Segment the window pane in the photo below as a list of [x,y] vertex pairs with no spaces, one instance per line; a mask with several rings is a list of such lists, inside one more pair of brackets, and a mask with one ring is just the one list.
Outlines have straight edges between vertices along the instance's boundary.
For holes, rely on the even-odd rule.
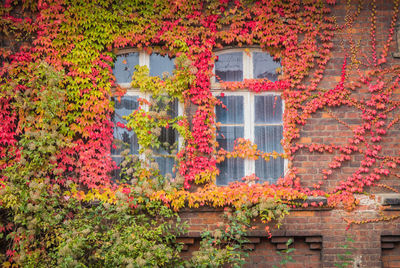
[[161,175],[165,176],[168,173],[172,175],[173,175],[173,169],[175,162],[174,158],[168,157],[156,157],[155,159],[158,164],[158,165]]
[[216,181],[217,185],[228,185],[230,181],[231,182],[237,181],[244,177],[244,160],[242,159],[237,158],[233,159],[227,159],[223,162],[217,165],[217,167],[220,171],[220,175],[218,176]]
[[117,83],[129,83],[132,81],[132,77],[135,70],[135,66],[140,64],[139,63],[139,53],[135,52],[131,52],[133,53],[121,54],[123,55],[117,55],[117,58],[115,62],[113,72],[116,78]]
[[233,126],[235,127],[227,126],[221,126],[217,134],[217,142],[219,143],[220,147],[228,151],[232,151],[234,146],[234,142],[236,139],[244,136],[244,127],[242,126]]
[[156,153],[161,154],[170,154],[171,152],[170,147],[174,145],[177,140],[177,136],[178,136],[176,132],[173,128],[167,128],[169,129],[163,128],[162,127],[160,136],[158,138],[161,144],[161,147],[158,149],[156,149]]
[[155,53],[154,53],[150,55],[150,76],[158,76],[162,78],[164,72],[168,72],[170,76],[171,74],[172,76],[172,71],[175,69],[174,60],[168,57],[168,55],[163,56],[159,54]]
[[[216,120],[222,124],[217,134],[217,142],[219,143],[220,147],[228,151],[232,151],[236,139],[244,136],[244,116],[243,112],[244,98],[243,96],[227,96],[218,98],[226,105],[226,109],[220,106],[216,107]],[[244,177],[244,160],[239,158],[235,159],[227,159],[223,162],[217,165],[220,171],[220,175],[217,178],[217,185],[226,185],[230,182],[238,180]],[[224,124],[235,124],[240,126],[224,126]]]
[[[171,154],[172,148],[175,143],[177,143],[178,139],[178,135],[177,131],[173,128],[171,127],[167,128],[163,127],[159,136],[158,139],[161,144],[161,148],[153,148],[156,154]],[[163,98],[157,102],[160,109],[159,111],[164,111],[168,114],[168,118],[174,118],[178,116],[178,102],[176,99],[171,102],[171,101],[165,98]]]
[[219,106],[216,107],[216,118],[217,122],[221,122],[223,124],[243,124],[244,120],[243,109],[243,100],[244,100],[243,96],[226,96],[224,97],[218,97],[223,103],[226,107],[226,108]]
[[255,143],[257,144],[258,148],[259,149],[265,152],[270,152],[275,151],[279,153],[283,153],[283,149],[282,146],[280,142],[283,136],[282,132],[284,128],[280,125],[271,125],[269,126],[256,126],[255,129]]
[[[281,125],[276,126],[255,126],[255,142],[260,150],[264,152],[271,152],[275,151],[279,153],[283,153],[283,149],[280,142],[283,136],[282,134],[283,128]],[[267,162],[262,159],[256,160],[255,165],[255,172],[258,177],[263,180],[267,180],[272,183],[276,181],[279,177],[283,176],[284,170],[284,159],[280,158],[274,159],[271,156],[270,161]]]
[[261,182],[267,181],[271,184],[276,183],[277,179],[284,176],[284,159],[280,158],[274,159],[271,158],[270,161],[267,162],[263,160],[256,160],[255,163],[255,173],[257,177],[259,177]]
[[215,75],[217,76],[224,81],[242,81],[243,79],[243,56],[242,52],[234,52],[232,53],[228,53],[222,54],[218,56],[218,60],[215,63]]
[[[121,174],[121,169],[119,168],[116,169],[111,172],[111,177],[115,180],[119,180],[121,179],[120,172]],[[117,166],[119,166],[123,160],[123,157],[117,156],[113,156],[112,158],[116,163]]]
[[254,52],[253,55],[253,72],[254,78],[266,78],[272,81],[277,81],[278,74],[276,73],[276,69],[280,67],[280,63],[273,60],[273,57],[268,54],[269,53],[263,52]]
[[157,111],[166,111],[169,117],[170,118],[174,118],[178,116],[178,103],[177,99],[172,99],[166,96],[159,96],[155,101],[157,104]]
[[[217,185],[226,185],[230,182],[235,181],[243,177],[244,177],[244,160],[239,158],[234,159],[227,159],[223,162],[216,166],[220,169],[220,174],[217,178]],[[221,126],[217,136],[217,142],[219,143],[220,147],[228,151],[233,151],[234,141],[238,138],[244,136],[244,126],[231,127],[227,127]]]
[[111,154],[115,155],[119,155],[125,149],[129,148],[131,154],[137,154],[139,147],[136,134],[132,131],[127,131],[129,130],[116,126],[117,122],[122,122],[120,123],[126,124],[127,123],[126,119],[121,118],[130,114],[137,109],[139,105],[137,100],[138,96],[125,96],[121,98],[121,102],[118,102],[118,100],[115,100],[115,111],[113,121],[115,125],[114,130],[114,144],[116,145],[116,149],[111,149]]
[[[176,149],[177,144],[178,140],[178,135],[177,131],[170,126],[169,128],[161,128],[161,132],[158,139],[161,144],[160,148],[153,148],[155,154],[158,155],[155,159],[159,166],[160,173],[165,176],[168,173],[173,174],[172,170],[174,166],[175,162],[174,158],[170,157],[166,157],[167,155],[171,155],[173,149]],[[176,99],[172,101],[165,97],[162,97],[157,101],[160,111],[165,111],[169,118],[174,118],[178,116],[178,102]],[[160,155],[165,155],[164,157]]]
[[282,101],[280,96],[276,95],[268,95],[266,96],[255,96],[254,104],[255,106],[255,124],[282,124]]

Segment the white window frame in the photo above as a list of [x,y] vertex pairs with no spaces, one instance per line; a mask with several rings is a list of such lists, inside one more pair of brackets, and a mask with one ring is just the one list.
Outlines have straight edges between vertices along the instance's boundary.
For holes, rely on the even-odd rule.
[[[134,49],[125,49],[118,51],[117,56],[122,54],[133,53],[139,53],[139,66],[146,66],[150,69],[150,54],[149,54],[142,50]],[[124,96],[137,96],[148,101],[150,100],[151,94],[149,93],[145,93],[141,92],[139,88],[133,88],[130,83],[118,83],[118,86],[127,90]],[[178,116],[182,116],[184,109],[183,103],[178,101]],[[178,150],[180,150],[184,143],[183,137],[181,137],[178,132]],[[147,112],[149,111],[149,107],[146,103],[140,106]],[[137,154],[141,160],[145,160],[144,154]],[[111,154],[111,157],[118,157],[121,155],[115,155]],[[156,51],[151,53],[157,53]],[[139,144],[139,150],[141,148]],[[158,154],[154,156],[159,156]]]
[[[244,138],[254,143],[255,139],[254,133],[255,127],[255,119],[254,96],[266,96],[270,95],[275,96],[281,96],[281,93],[272,91],[256,93],[250,91],[246,89],[242,89],[234,91],[226,91],[221,89],[220,83],[216,82],[215,75],[211,82],[211,88],[213,96],[217,97],[224,93],[225,96],[243,96],[244,130]],[[228,53],[237,52],[242,52],[243,58],[243,79],[253,79],[253,61],[252,52],[266,52],[259,48],[235,48],[233,49],[226,49],[216,52],[216,56]],[[244,175],[248,176],[255,173],[255,160],[248,159],[244,159]],[[286,175],[288,171],[288,165],[289,163],[287,157],[284,160],[284,170],[282,176]],[[282,98],[282,115],[284,114],[285,106],[284,100]],[[283,125],[283,117],[282,119],[282,124],[265,124],[268,125]],[[215,66],[212,72],[215,73]]]

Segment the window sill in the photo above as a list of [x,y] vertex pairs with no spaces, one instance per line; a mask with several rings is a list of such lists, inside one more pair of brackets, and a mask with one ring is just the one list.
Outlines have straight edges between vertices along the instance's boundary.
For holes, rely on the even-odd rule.
[[377,197],[381,204],[381,205],[385,206],[384,210],[391,211],[400,211],[400,194],[396,194],[398,193],[394,194],[376,194]]
[[[327,199],[324,197],[310,197],[306,200],[301,200],[303,199],[295,200],[295,202],[300,206],[306,203],[308,204],[308,207],[304,207],[292,208],[289,210],[294,211],[328,211],[334,209],[330,207],[326,207],[327,203]],[[179,213],[189,213],[208,212],[223,212],[225,208],[219,207],[217,208],[209,206],[201,206],[203,207],[193,208],[185,207],[179,210]],[[310,204],[314,203],[314,202],[318,204],[319,202],[323,202],[324,207],[315,207]]]

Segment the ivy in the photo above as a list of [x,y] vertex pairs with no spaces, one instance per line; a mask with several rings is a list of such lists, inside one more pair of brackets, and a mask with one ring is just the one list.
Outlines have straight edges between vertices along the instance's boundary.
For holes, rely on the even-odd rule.
[[[250,217],[260,217],[266,224],[277,220],[279,226],[289,207],[308,205],[295,202],[311,196],[324,196],[328,198],[328,205],[335,208],[355,209],[359,202],[354,194],[365,193],[372,185],[397,190],[380,182],[383,178],[398,177],[396,169],[400,163],[400,157],[384,148],[385,140],[399,121],[397,93],[399,89],[399,65],[387,64],[398,14],[398,1],[394,0],[387,39],[381,45],[376,37],[378,7],[374,0],[370,6],[370,51],[365,56],[356,37],[351,35],[353,27],[365,5],[348,1],[344,22],[339,22],[330,13],[335,1],[224,1],[97,1],[50,0],[46,1],[5,1],[0,8],[0,31],[8,45],[0,48],[0,156],[1,208],[7,210],[7,216],[0,228],[7,240],[8,247],[2,258],[8,264],[36,266],[42,262],[55,266],[128,265],[181,265],[178,255],[180,248],[174,241],[175,235],[165,235],[172,229],[177,232],[182,226],[172,227],[161,220],[176,218],[175,212],[185,207],[234,207],[240,213],[251,213],[244,218],[239,215],[228,219],[240,238],[246,234],[240,227]],[[219,83],[223,91],[246,89],[255,93],[270,91],[281,92],[285,105],[283,146],[285,153],[264,153],[248,140],[238,139],[232,152],[218,148],[216,141],[217,124],[214,109],[222,103],[211,94],[211,84],[216,50],[228,46],[242,47],[257,46],[280,60],[283,69],[277,82],[259,79]],[[128,116],[126,125],[118,125],[136,132],[143,157],[123,153],[124,160],[119,168],[121,180],[115,184],[110,175],[117,168],[109,153],[113,144],[113,105],[125,92],[117,84],[112,72],[113,62],[120,48],[131,47],[150,53],[154,51],[175,58],[176,71],[161,78],[149,76],[148,68],[138,66],[132,80],[132,86],[151,96],[152,100],[142,100],[141,107]],[[263,159],[286,158],[291,162],[302,151],[329,155],[333,158],[322,171],[313,187],[305,187],[301,181],[302,173],[290,163],[288,172],[274,185],[254,182],[258,179],[252,174],[228,186],[216,186],[217,164],[227,158]],[[346,142],[335,144],[318,143],[301,136],[301,130],[315,114],[320,112],[350,131],[353,136]],[[216,234],[204,233],[202,250],[192,262],[202,266],[208,253],[222,264],[226,262],[223,251],[239,266],[245,256],[240,254],[241,239],[233,239],[229,232],[222,232],[217,249],[209,247]],[[162,147],[169,150],[177,162],[174,176],[162,176],[155,163],[153,150]],[[321,83],[332,60],[332,49],[342,49],[341,74],[333,87],[322,88]],[[328,183],[356,155],[363,157],[353,174],[334,185]],[[159,137],[161,128],[170,128],[179,132],[182,143],[179,152],[176,144],[161,144]],[[172,118],[165,111],[173,101],[179,101],[188,109],[195,109],[194,113]],[[343,107],[361,114],[360,124],[350,124],[338,117],[335,111]],[[349,224],[396,219],[382,214],[378,219],[346,220]],[[332,41],[337,32],[345,36],[340,48]],[[162,211],[160,222],[154,222],[156,210]],[[136,243],[133,250],[127,242],[133,235]]]

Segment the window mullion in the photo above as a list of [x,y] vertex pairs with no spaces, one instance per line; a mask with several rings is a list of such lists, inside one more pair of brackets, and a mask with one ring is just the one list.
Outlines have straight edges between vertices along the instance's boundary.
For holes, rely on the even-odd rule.
[[140,52],[139,57],[139,65],[141,66],[143,66],[147,65],[149,69],[150,67],[150,58],[149,54],[148,54],[144,52]]
[[[178,151],[182,149],[184,145],[184,137],[182,136],[178,133],[178,147],[177,149]],[[178,102],[178,116],[183,116],[184,114],[184,104],[179,101]]]
[[[140,52],[139,53],[139,65],[142,66],[143,66],[147,65],[149,68],[149,55],[146,53],[142,51]],[[143,93],[139,91],[139,97],[147,100],[148,101],[149,101],[149,97],[147,93]],[[149,108],[147,104],[144,104],[143,103],[142,108],[145,112],[149,112]],[[139,158],[143,161],[146,161],[146,158],[144,154],[139,154]],[[139,144],[139,149],[140,151],[141,147]]]
[[248,79],[252,78],[252,60],[250,54],[244,51],[243,54],[243,77],[244,79]]
[[[250,140],[253,144],[254,142],[254,122],[255,118],[254,103],[254,94],[250,92],[248,93],[249,97],[248,103],[249,109],[248,114],[249,112],[250,119],[248,122],[247,126],[250,137]],[[248,159],[249,164],[248,165],[248,174],[252,174],[255,173],[254,160],[250,159]]]
[[[249,92],[245,92],[244,105],[244,128],[245,138],[251,141],[252,142],[254,142],[253,126],[254,116],[254,107],[252,103],[254,97],[252,96],[254,95]],[[245,174],[246,176],[254,173],[254,161],[250,159],[245,159]]]
[[[148,101],[149,101],[149,99],[147,95],[148,95],[147,93],[143,93],[139,91],[138,93],[139,97],[144,99]],[[145,102],[142,106],[142,109],[146,112],[150,111],[149,110],[149,108],[147,104]],[[145,156],[145,154],[141,153],[143,154],[139,154],[139,159],[143,160],[141,161],[146,161],[148,162]],[[139,143],[139,150],[141,149],[141,145]],[[144,54],[146,53],[142,53],[140,54]]]
[[[288,170],[289,162],[288,158],[285,158],[284,161],[284,173],[283,177],[285,176]],[[282,108],[282,127],[284,127],[283,120],[283,119],[285,112],[285,102],[282,98],[282,104],[281,102]],[[283,148],[283,145],[282,146]],[[285,154],[285,151],[284,152]]]

